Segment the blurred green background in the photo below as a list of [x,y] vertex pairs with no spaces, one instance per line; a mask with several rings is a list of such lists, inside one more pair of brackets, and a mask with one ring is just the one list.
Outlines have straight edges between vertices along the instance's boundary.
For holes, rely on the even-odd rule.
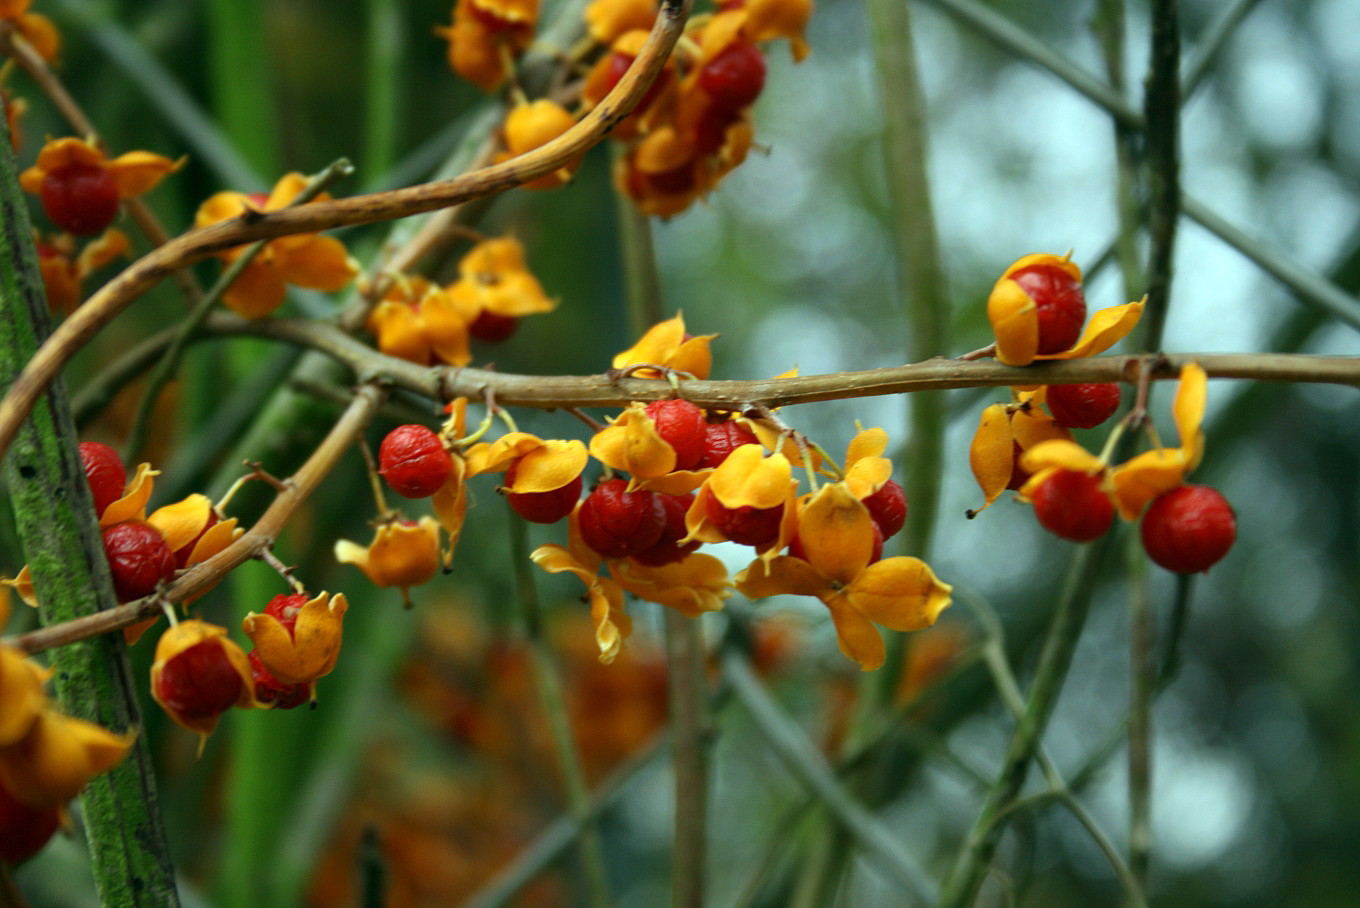
[[[197,763],[192,740],[146,700],[146,732],[160,761],[163,805],[188,905],[352,904],[360,830],[371,822],[387,848],[393,905],[456,904],[561,811],[550,749],[531,767],[506,729],[540,722],[513,643],[505,517],[489,482],[479,487],[452,573],[419,590],[414,613],[329,557],[334,538],[367,539],[374,506],[356,453],[281,541],[279,554],[314,588],[343,589],[352,599],[344,655],[315,712],[229,714]],[[1352,389],[1211,382],[1207,457],[1193,478],[1219,486],[1238,510],[1240,539],[1228,559],[1194,584],[1179,669],[1155,707],[1152,903],[1169,906],[1345,906],[1360,888],[1360,658],[1360,401]],[[217,189],[266,190],[284,170],[312,172],[345,155],[359,170],[335,195],[426,179],[455,149],[486,101],[451,75],[433,27],[448,24],[451,4],[392,0],[144,0],[97,3],[37,0],[63,32],[60,75],[115,151],[144,148],[190,161],[147,198],[172,233],[189,225],[197,204]],[[715,379],[862,369],[903,363],[906,323],[893,293],[892,224],[914,216],[889,205],[883,169],[882,114],[863,7],[853,0],[820,0],[809,34],[814,54],[798,67],[777,44],[756,114],[758,150],[708,201],[654,230],[666,303],[697,333],[715,332]],[[1186,56],[1195,57],[1228,7],[1244,11],[1183,111],[1183,180],[1186,194],[1264,245],[1268,256],[1328,276],[1353,297],[1360,282],[1360,6],[1348,0],[1187,1],[1181,5]],[[929,165],[949,290],[954,356],[989,342],[982,301],[998,273],[1020,254],[1069,250],[1085,269],[1101,261],[1117,230],[1114,137],[1109,116],[1050,73],[981,37],[940,2],[911,4],[929,118]],[[597,148],[568,189],[511,193],[491,205],[479,229],[515,232],[559,310],[525,322],[512,341],[474,353],[502,371],[549,375],[599,373],[632,340],[624,307],[608,151]],[[164,469],[153,506],[199,489],[221,491],[248,455],[282,476],[306,453],[336,410],[323,402],[259,442],[244,432],[285,374],[278,350],[260,341],[201,342],[157,423],[148,457]],[[1027,511],[1004,500],[972,522],[962,514],[981,502],[966,463],[978,411],[1005,392],[952,392],[932,566],[963,595],[990,601],[1019,643],[1017,666],[1033,663],[1023,645],[1054,597],[1067,546],[1039,531]],[[1321,311],[1202,226],[1183,218],[1164,350],[1360,354],[1355,328]],[[901,760],[901,785],[880,814],[927,866],[944,868],[999,763],[1010,727],[974,665],[919,723],[935,735]],[[711,904],[784,905],[797,872],[773,850],[803,796],[737,710],[721,711],[714,750]],[[1118,747],[1091,764],[1127,718],[1127,585],[1122,555],[1112,558],[1046,743],[1068,776],[1090,767],[1081,795],[1117,843],[1127,825],[1124,758]],[[613,716],[583,747],[603,771],[641,749],[657,726],[657,608],[639,604],[635,659],[608,680],[580,649],[579,587],[555,577],[541,583],[565,629],[558,645],[585,722]],[[1111,869],[1067,813],[1029,812],[1004,841],[1001,857],[1025,905],[1117,904]],[[772,688],[817,741],[836,733],[853,667],[838,654],[824,610],[793,601],[731,608],[790,638]],[[671,794],[664,759],[651,762],[602,823],[616,905],[665,905]],[[1090,72],[1104,73],[1092,26],[1094,2],[987,3]],[[886,398],[790,407],[783,418],[838,454],[861,421],[903,438],[908,401]],[[167,283],[116,321],[72,367],[68,384],[77,392],[109,357],[181,315],[184,304]],[[61,840],[16,874],[34,908],[92,903],[80,842]],[[230,624],[283,588],[269,569],[250,564],[199,605],[204,616]],[[9,88],[29,101],[21,163],[29,164],[43,136],[69,133],[20,73]],[[900,905],[902,896],[866,865],[856,867],[840,905]],[[1127,84],[1136,99],[1147,57],[1146,4],[1128,4]],[[570,861],[518,904],[576,905]],[[1091,309],[1125,302],[1115,268],[1102,268],[1086,284]],[[135,391],[90,424],[88,437],[119,443]],[[579,425],[560,414],[515,413],[526,430],[571,437]],[[1176,580],[1153,568],[1149,583],[1161,630],[1168,626]],[[351,250],[368,264],[387,228],[346,231]],[[407,401],[370,438],[413,413],[436,421],[429,402]],[[325,314],[331,301],[299,294],[292,313]],[[958,604],[945,619],[966,639],[970,622]],[[1165,436],[1168,388],[1153,397]],[[133,651],[140,672],[150,663],[150,640]],[[533,541],[560,541],[560,528],[534,529]],[[725,619],[709,615],[704,630],[716,640]],[[1008,903],[997,885],[986,904]]]

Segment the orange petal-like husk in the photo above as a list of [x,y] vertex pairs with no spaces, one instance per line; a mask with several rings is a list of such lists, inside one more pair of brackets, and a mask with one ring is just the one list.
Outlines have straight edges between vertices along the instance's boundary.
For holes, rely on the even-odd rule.
[[821,487],[804,506],[798,518],[798,535],[808,562],[822,575],[838,585],[848,585],[866,568],[872,556],[874,545],[873,519],[860,499],[843,483],[830,483]]
[[435,353],[443,362],[457,366],[464,366],[471,362],[469,326],[478,313],[479,304],[457,292],[458,283],[441,290],[433,290],[424,296],[419,305],[419,313],[424,322],[426,335]]
[[267,669],[283,684],[310,683],[330,673],[335,666],[341,646],[344,617],[348,603],[343,593],[332,596],[323,592],[300,607],[292,633],[274,615],[250,613],[243,619],[242,630],[254,642],[257,653]]
[[91,778],[110,769],[124,757],[135,741],[135,733],[117,734],[92,723],[45,710],[39,716],[25,736],[12,746],[0,750],[0,783],[17,799],[32,806],[40,807],[64,804],[76,796]]
[[234,705],[239,708],[258,708],[261,704],[255,699],[253,677],[248,658],[240,646],[230,639],[225,628],[194,619],[182,621],[164,631],[158,641],[151,673],[151,691],[153,697],[176,723],[200,736],[199,751],[200,755],[207,738],[217,725],[220,715],[202,716],[183,716],[159,699],[158,680],[172,659],[183,651],[202,643],[214,643],[220,647],[229,664],[242,681],[241,690]]
[[762,42],[782,37],[789,39],[793,60],[799,63],[809,55],[810,49],[804,35],[813,11],[813,0],[747,0],[745,7],[747,15],[746,29],[747,37],[754,42]]
[[897,631],[916,631],[933,625],[941,612],[951,604],[952,586],[939,580],[927,563],[917,557],[897,556],[881,560],[870,565],[854,579],[845,593],[855,608],[872,621]]
[[1014,463],[1014,441],[1011,429],[1012,415],[1007,405],[997,403],[985,408],[970,446],[969,457],[970,467],[986,500],[981,511],[994,502],[1010,484]]
[[1130,521],[1137,519],[1147,505],[1158,496],[1182,484],[1190,468],[1182,449],[1155,449],[1138,455],[1129,461],[1112,469],[1110,478],[1114,501],[1122,519]]
[[159,475],[160,471],[152,468],[148,463],[141,463],[128,482],[121,497],[108,505],[100,516],[100,526],[104,528],[129,520],[143,520],[145,516],[145,507],[152,494],[154,486],[154,476]]
[[645,31],[650,29],[655,19],[657,7],[654,0],[592,0],[585,9],[583,14],[591,39],[602,45],[612,45],[616,39],[632,31]]
[[836,630],[839,647],[844,655],[857,662],[863,671],[871,671],[880,668],[885,660],[886,650],[878,628],[867,618],[845,601],[843,595],[824,600],[830,611]]
[[270,315],[285,302],[287,289],[283,274],[261,256],[251,261],[235,279],[222,296],[223,304],[246,319],[258,319]]
[[325,292],[336,292],[347,286],[359,270],[358,264],[349,256],[346,248],[340,240],[327,236],[313,236],[304,244],[280,246],[275,252],[275,262],[285,282]]
[[1005,365],[1024,366],[1034,361],[1038,350],[1039,334],[1037,307],[1026,291],[1017,283],[1008,277],[1002,277],[996,284],[988,298],[987,315],[995,336],[996,358]]
[[370,313],[365,327],[377,340],[378,349],[384,354],[422,365],[430,363],[432,348],[425,322],[419,313],[406,303],[383,300],[378,303]]
[[659,566],[641,565],[629,559],[609,561],[610,573],[624,589],[642,599],[670,607],[690,617],[695,617],[703,612],[720,610],[733,585],[724,564],[715,557],[700,553],[690,553],[678,562]]
[[228,190],[216,193],[200,204],[195,216],[195,226],[202,227],[218,223],[240,215],[249,209],[258,210],[246,193]]
[[666,475],[675,468],[676,454],[672,446],[658,435],[654,422],[641,402],[633,402],[612,424],[591,437],[589,454],[613,469],[629,473],[640,480]]
[[1021,464],[1026,471],[1036,473],[1047,468],[1057,468],[1092,474],[1101,473],[1105,468],[1105,464],[1099,457],[1089,452],[1076,442],[1065,439],[1054,439],[1041,442],[1025,451],[1022,457]]
[[1197,363],[1189,363],[1182,368],[1179,382],[1172,409],[1173,418],[1178,430],[1181,447],[1184,453],[1187,471],[1192,470],[1198,465],[1203,455],[1205,438],[1202,426],[1207,400],[1207,372]]
[[537,436],[530,433],[517,431],[508,433],[491,442],[480,442],[467,449],[465,456],[468,477],[490,472],[501,472],[507,470],[512,463],[544,445],[544,441]]
[[737,574],[735,579],[738,591],[749,598],[756,599],[784,594],[818,596],[833,593],[828,579],[809,563],[793,556],[779,555],[769,559],[756,559],[745,569]]
[[432,496],[431,501],[438,519],[448,537],[445,560],[445,567],[450,566],[453,553],[460,538],[468,505],[465,481],[466,475],[462,457],[452,456],[453,470],[443,486]]
[[737,447],[720,466],[714,470],[705,487],[723,506],[730,508],[748,506],[761,509],[776,507],[786,502],[795,483],[790,462],[782,453],[766,455],[763,447],[758,444],[748,444]]
[[29,13],[19,17],[16,22],[17,30],[45,62],[52,63],[59,54],[61,44],[59,31],[48,17],[37,13]]
[[38,718],[47,701],[42,687],[50,674],[18,649],[10,646],[0,646],[0,749],[11,746],[25,736]]
[[1054,354],[1035,356],[1036,360],[1062,360],[1091,357],[1104,352],[1129,334],[1137,324],[1141,316],[1144,304],[1140,301],[1100,310],[1092,316],[1076,344],[1068,350]]
[[176,161],[164,156],[150,152],[137,150],[125,153],[108,162],[106,168],[113,178],[120,197],[126,199],[140,195],[154,188],[165,176],[183,167],[187,159],[183,158]]
[[204,530],[213,515],[212,502],[206,495],[195,493],[182,500],[159,508],[147,517],[147,522],[160,531],[171,551],[176,552],[193,542]]
[[511,491],[517,493],[538,493],[552,491],[567,485],[581,475],[588,461],[589,457],[585,444],[576,439],[566,440],[551,439],[520,458]]

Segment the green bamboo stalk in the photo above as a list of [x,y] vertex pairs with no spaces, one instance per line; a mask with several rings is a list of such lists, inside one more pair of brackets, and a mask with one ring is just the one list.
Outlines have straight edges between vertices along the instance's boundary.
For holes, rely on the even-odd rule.
[[[63,381],[57,379],[26,420],[4,459],[4,472],[16,524],[38,596],[40,621],[50,625],[116,605],[92,499],[77,450],[77,440]],[[103,904],[125,906],[176,906],[178,897],[156,798],[155,780],[145,739],[140,737],[124,762],[86,786],[82,799],[95,883]],[[0,263],[0,382],[9,386],[51,328],[24,196],[20,191],[7,126],[0,121],[0,218],[4,239]],[[120,732],[141,727],[136,685],[132,680],[121,635],[109,635],[62,648],[52,654],[56,691],[63,711]]]
[[[668,666],[668,693],[674,736],[675,835],[672,852],[672,908],[700,908],[704,904],[709,786],[708,756],[704,742],[708,737],[707,691],[704,676],[704,649],[699,618],[687,618],[666,608],[664,617],[665,643]],[[621,250],[630,323],[635,337],[665,317],[649,220],[621,195],[615,202],[620,224]]]
[[403,107],[403,94],[400,89],[403,45],[403,4],[394,0],[366,0],[367,30],[366,52],[367,60],[363,156],[360,162],[366,188],[378,188],[378,180],[392,167],[395,156],[399,123]]
[[797,726],[770,696],[742,653],[729,648],[722,655],[723,673],[737,699],[746,707],[773,750],[802,784],[824,804],[882,872],[902,887],[919,903],[929,903],[935,900],[935,886],[917,860],[903,847],[899,837],[890,830],[837,779],[835,772]]
[[526,522],[515,513],[509,513],[510,554],[518,601],[531,651],[534,680],[550,729],[563,779],[568,809],[579,825],[577,851],[585,877],[588,902],[594,908],[607,908],[610,904],[606,867],[598,827],[592,815],[590,793],[576,740],[570,725],[560,672],[543,639],[542,619],[535,574],[529,554]]
[[279,172],[277,126],[272,100],[271,56],[268,44],[269,33],[263,0],[211,0],[206,6],[209,73],[215,116],[236,148],[255,170],[267,175]]
[[973,904],[984,879],[1004,828],[1005,815],[1020,792],[1063,683],[1088,613],[1097,569],[1107,538],[1076,547],[1070,560],[1057,605],[1050,623],[1023,716],[1012,735],[1001,771],[996,778],[943,886],[938,908],[964,908]]

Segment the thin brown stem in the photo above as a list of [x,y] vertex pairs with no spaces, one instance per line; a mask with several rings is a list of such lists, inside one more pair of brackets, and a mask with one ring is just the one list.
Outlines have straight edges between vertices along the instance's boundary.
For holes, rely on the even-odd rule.
[[166,276],[212,254],[258,240],[395,219],[447,207],[502,192],[567,165],[599,141],[632,110],[663,65],[688,20],[690,0],[665,0],[646,44],[622,78],[600,103],[560,137],[513,159],[482,168],[452,179],[383,192],[321,202],[265,214],[252,212],[215,225],[193,230],[152,251],[104,286],[57,328],[19,375],[0,404],[0,453],[7,449],[20,424],[42,392],[68,362],[105,325]]
[[160,613],[162,601],[177,602],[216,583],[229,572],[250,558],[258,558],[270,548],[288,521],[331,470],[344,452],[356,441],[385,398],[385,392],[372,384],[358,388],[349,407],[309,458],[290,479],[282,482],[280,494],[251,529],[217,555],[180,573],[156,595],[14,637],[9,642],[31,654],[124,628]]

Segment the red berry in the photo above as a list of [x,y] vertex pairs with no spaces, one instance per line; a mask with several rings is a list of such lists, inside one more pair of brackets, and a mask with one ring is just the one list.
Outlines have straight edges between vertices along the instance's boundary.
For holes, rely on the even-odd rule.
[[1026,292],[1036,305],[1039,324],[1038,354],[1057,353],[1071,348],[1079,338],[1086,315],[1086,306],[1080,281],[1058,266],[1046,264],[1037,264],[1018,270],[1010,275]]
[[699,85],[714,101],[716,105],[728,111],[738,111],[752,104],[762,91],[766,76],[766,62],[762,52],[753,43],[742,40],[733,40],[702,67],[699,73]]
[[642,552],[654,545],[661,537],[666,521],[665,509],[658,496],[648,491],[626,492],[627,482],[621,479],[609,479],[600,483],[582,502],[579,513],[580,536],[587,546],[605,558],[621,558]]
[[1236,522],[1233,510],[1224,497],[1214,488],[1201,485],[1182,485],[1154,499],[1142,519],[1141,536],[1144,547],[1152,561],[1165,569],[1179,573],[1205,572],[1225,555],[1234,543],[1236,535]]
[[428,497],[442,487],[452,470],[452,460],[436,433],[428,427],[420,425],[403,425],[393,430],[384,438],[379,450],[379,473],[393,490],[404,497],[414,499]]
[[868,510],[883,538],[890,538],[903,528],[908,510],[908,504],[904,489],[896,480],[888,479],[880,489],[863,499],[862,502]]
[[33,856],[45,846],[55,832],[59,824],[59,810],[57,805],[38,807],[32,806],[17,799],[4,785],[0,783],[0,863],[16,865]]
[[774,542],[778,536],[784,510],[784,505],[762,509],[751,506],[727,507],[721,504],[716,497],[710,495],[706,502],[706,516],[728,540],[741,544],[757,547]]
[[114,449],[107,445],[96,442],[80,442],[78,448],[84,469],[94,500],[95,515],[102,515],[107,506],[122,497],[126,484],[126,472],[122,460]]
[[1007,490],[1018,491],[1033,475],[1022,466],[1022,459],[1024,451],[1018,443],[1013,442],[1011,477],[1006,487]]
[[87,236],[99,233],[111,224],[118,212],[120,201],[117,187],[109,171],[95,164],[76,162],[59,167],[45,174],[40,187],[40,198],[44,209],[51,221],[62,229],[79,236]]
[[129,602],[152,594],[160,582],[174,573],[177,568],[175,557],[161,533],[148,523],[137,521],[125,521],[106,528],[103,532],[103,543],[117,597],[120,602]]
[[707,424],[705,435],[705,452],[698,468],[719,466],[736,448],[746,444],[758,443],[758,439],[752,430],[735,420],[725,420],[721,422]]
[[1105,422],[1118,408],[1121,396],[1119,383],[1089,383],[1085,384],[1055,385],[1047,388],[1045,399],[1048,409],[1057,423],[1068,428],[1092,428]]
[[1075,541],[1084,542],[1096,539],[1108,530],[1114,520],[1114,505],[1101,487],[1100,477],[1072,470],[1058,470],[1036,488],[1031,496],[1036,517],[1042,526],[1059,537]]
[[295,593],[291,594],[279,594],[273,597],[266,605],[264,612],[277,620],[292,634],[294,630],[299,612],[303,606],[314,597],[306,593]]
[[305,683],[291,685],[283,684],[265,667],[256,650],[252,650],[248,656],[255,688],[255,697],[260,702],[272,704],[275,709],[291,709],[306,703],[310,698],[310,686]]
[[482,309],[468,328],[469,334],[477,339],[488,342],[498,342],[506,340],[516,332],[519,324],[519,317],[501,315]]
[[155,678],[154,697],[171,713],[182,719],[204,719],[219,715],[237,703],[244,683],[219,640],[206,640],[183,649],[169,658]]
[[653,401],[646,406],[647,415],[653,420],[658,435],[672,447],[676,455],[675,470],[688,470],[696,468],[704,458],[706,447],[706,436],[708,425],[702,410],[688,401],[680,399]]
[[[559,521],[570,514],[580,498],[583,484],[579,475],[561,488],[540,492],[506,493],[507,503],[524,519],[536,523],[551,524]],[[518,460],[512,464],[507,472],[505,484],[507,488],[512,487],[520,465]]]
[[686,513],[696,497],[691,493],[676,495],[656,493],[656,497],[662,504],[665,514],[665,521],[661,536],[655,544],[633,556],[635,561],[651,566],[660,566],[677,562],[697,549],[701,544],[699,540],[693,540],[681,546],[677,543],[689,533],[685,521]]

